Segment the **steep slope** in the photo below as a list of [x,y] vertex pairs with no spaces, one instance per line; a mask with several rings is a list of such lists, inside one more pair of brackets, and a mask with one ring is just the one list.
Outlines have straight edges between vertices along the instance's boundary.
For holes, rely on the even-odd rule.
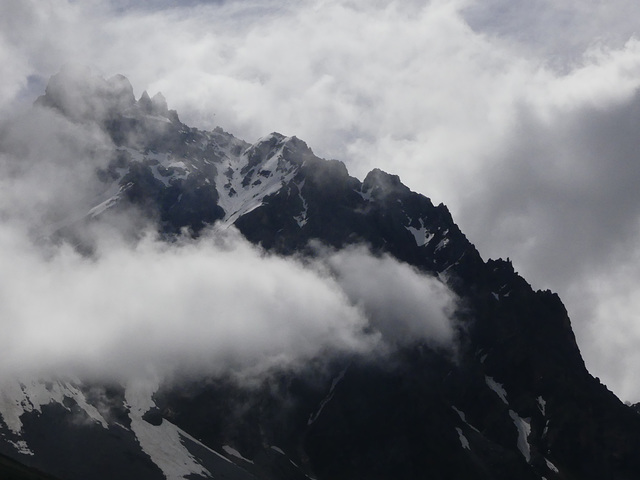
[[6,456],[0,455],[0,478],[15,480],[57,480],[53,477],[37,470],[25,466]]
[[640,477],[640,418],[586,371],[565,309],[555,293],[533,290],[507,260],[484,260],[454,222],[446,207],[406,188],[398,177],[375,169],[362,181],[350,176],[343,162],[319,159],[302,140],[273,133],[249,145],[221,129],[205,132],[183,125],[161,96],[135,98],[124,76],[106,80],[72,68],[54,76],[38,105],[57,110],[75,122],[95,122],[112,139],[110,163],[97,172],[103,191],[86,209],[81,219],[71,218],[55,234],[79,244],[78,230],[110,213],[135,207],[154,220],[169,242],[185,228],[195,237],[207,226],[219,229],[237,228],[249,241],[273,253],[314,258],[322,248],[341,249],[363,244],[376,255],[389,255],[445,282],[462,300],[456,314],[459,342],[454,353],[419,339],[401,345],[381,361],[352,356],[336,357],[295,372],[277,372],[250,388],[224,376],[182,379],[169,385],[104,386],[77,381],[42,382],[28,379],[4,384],[0,406],[3,424],[0,452],[63,478],[168,478],[303,479],[475,478],[480,479],[628,479]]

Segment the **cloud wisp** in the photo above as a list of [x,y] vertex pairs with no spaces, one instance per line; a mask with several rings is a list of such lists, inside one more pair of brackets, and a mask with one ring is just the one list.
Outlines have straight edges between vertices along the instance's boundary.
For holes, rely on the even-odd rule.
[[440,346],[451,347],[455,339],[455,325],[452,321],[459,300],[448,287],[435,277],[426,276],[410,265],[399,262],[389,255],[373,256],[364,246],[356,246],[337,251],[323,250],[322,261],[333,274],[341,288],[353,304],[360,307],[374,328],[381,333],[386,340],[394,343],[408,344],[416,340],[426,341],[435,347]]

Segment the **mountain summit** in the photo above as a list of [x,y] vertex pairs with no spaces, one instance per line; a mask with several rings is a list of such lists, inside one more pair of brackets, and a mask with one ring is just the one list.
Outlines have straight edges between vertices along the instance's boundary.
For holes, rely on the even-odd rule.
[[[35,107],[53,110],[71,122],[97,125],[109,140],[107,159],[94,170],[98,188],[80,214],[59,223],[53,237],[88,253],[78,232],[110,215],[131,211],[151,221],[166,244],[234,228],[266,257],[294,259],[304,266],[322,264],[321,269],[367,322],[363,334],[377,345],[375,356],[326,348],[294,369],[275,367],[246,383],[212,365],[157,384],[83,378],[3,379],[0,389],[0,454],[62,479],[163,478],[312,479],[625,479],[640,478],[640,415],[622,403],[586,370],[565,309],[558,296],[548,291],[536,291],[504,260],[485,260],[459,229],[447,208],[404,186],[398,176],[375,169],[362,181],[351,176],[343,162],[318,158],[304,141],[272,132],[251,145],[220,129],[205,132],[183,124],[161,95],[135,97],[130,82],[120,75],[106,80],[85,69],[69,68],[54,76]],[[420,278],[422,289],[404,289],[403,276]],[[284,323],[295,322],[303,311],[281,311]],[[424,322],[436,316],[446,317],[438,327]],[[383,282],[373,282],[374,275],[387,274]],[[354,280],[358,268],[369,273]],[[391,301],[403,308],[388,308]]]

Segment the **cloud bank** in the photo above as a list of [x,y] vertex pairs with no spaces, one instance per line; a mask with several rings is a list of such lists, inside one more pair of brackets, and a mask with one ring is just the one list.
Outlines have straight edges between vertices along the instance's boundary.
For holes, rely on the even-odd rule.
[[3,254],[0,261],[6,279],[1,310],[3,336],[2,343],[4,373],[44,368],[47,374],[65,372],[122,377],[149,372],[164,374],[182,368],[213,374],[253,371],[258,375],[274,367],[296,367],[322,353],[365,353],[380,341],[377,335],[364,333],[366,318],[348,302],[338,285],[291,261],[263,255],[236,236],[225,245],[206,237],[197,242],[169,245],[146,238],[134,247],[126,244],[103,246],[98,258],[90,259],[81,256],[68,247],[60,248],[52,258],[44,259],[20,238],[5,230],[1,238]]
[[[297,260],[270,255],[253,246],[235,232],[209,232],[197,240],[181,239],[171,245],[148,236],[135,244],[111,236],[99,241],[96,254],[89,259],[65,244],[46,256],[24,238],[16,228],[0,227],[0,267],[3,272],[0,307],[2,364],[0,374],[68,374],[105,377],[123,380],[148,373],[165,377],[179,370],[212,375],[231,374],[240,377],[255,377],[276,369],[298,369],[311,360],[329,359],[336,355],[381,356],[399,344],[425,340],[435,347],[452,348],[454,330],[449,315],[456,299],[438,280],[423,276],[390,258],[376,258],[364,250],[337,252],[327,260],[352,266],[347,274],[328,275],[323,267],[313,268]],[[380,293],[365,288],[387,285],[391,274],[400,274],[394,290]]]
[[588,368],[625,399],[640,400],[640,387],[636,382],[639,309],[635,301],[640,276],[633,266],[638,258],[638,198],[632,186],[636,178],[637,89],[640,84],[640,44],[636,38],[640,25],[635,2],[628,0],[601,2],[554,1],[392,0],[218,1],[154,2],[47,0],[1,0],[4,14],[0,22],[0,60],[6,68],[0,86],[0,109],[7,112],[22,108],[40,94],[48,77],[69,61],[96,65],[107,74],[124,73],[138,90],[162,91],[186,123],[208,129],[218,124],[249,142],[273,130],[303,138],[321,156],[345,160],[352,174],[361,177],[374,166],[398,174],[410,187],[448,205],[462,229],[486,257],[510,257],[519,271],[536,287],[557,290],[566,303]]

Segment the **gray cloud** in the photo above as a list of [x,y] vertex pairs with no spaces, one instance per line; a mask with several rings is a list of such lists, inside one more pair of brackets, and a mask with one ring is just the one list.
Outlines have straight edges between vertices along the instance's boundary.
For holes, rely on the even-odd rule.
[[259,374],[275,367],[293,368],[316,356],[333,352],[366,353],[379,342],[378,336],[365,334],[366,318],[349,303],[336,284],[295,262],[265,255],[233,234],[223,240],[206,237],[199,241],[170,246],[147,238],[134,247],[125,243],[102,245],[98,258],[86,259],[67,247],[61,248],[53,257],[45,258],[13,231],[4,228],[1,237],[3,254],[0,260],[6,280],[2,290],[3,373],[27,372],[108,375],[120,379],[150,371],[162,375],[180,368],[216,373]]
[[[233,374],[241,378],[252,378],[275,369],[295,369],[314,359],[327,359],[337,354],[378,356],[398,345],[421,339],[447,349],[453,346],[453,328],[447,316],[454,305],[454,296],[442,285],[389,258],[376,259],[363,250],[336,252],[327,260],[355,267],[333,278],[324,268],[268,254],[249,244],[235,231],[208,233],[198,240],[183,239],[172,245],[154,239],[150,234],[134,245],[113,235],[101,237],[96,255],[87,259],[66,244],[44,256],[41,250],[29,243],[21,230],[3,223],[0,232],[0,263],[5,279],[1,288],[0,316],[5,334],[0,342],[3,358],[0,374],[51,374],[96,375],[123,381],[146,374],[166,376],[180,370],[210,374]],[[399,274],[397,288],[376,295],[366,287],[381,288],[392,273]]]
[[638,365],[632,355],[614,357],[608,352],[631,351],[637,342],[632,320],[637,315],[635,270],[627,265],[636,258],[637,195],[633,189],[636,109],[635,91],[640,84],[640,43],[634,37],[640,24],[632,1],[588,2],[539,0],[528,2],[442,0],[409,2],[341,0],[292,2],[254,1],[232,2],[191,2],[165,9],[166,1],[151,2],[147,9],[126,1],[100,2],[51,1],[44,6],[34,1],[4,0],[0,34],[0,59],[6,67],[0,86],[0,109],[11,112],[40,95],[44,79],[70,61],[96,65],[108,75],[125,73],[137,90],[162,91],[187,123],[208,128],[217,124],[249,141],[275,129],[305,139],[318,155],[343,159],[352,173],[360,177],[375,166],[398,174],[410,187],[448,205],[463,230],[485,256],[511,256],[521,273],[535,285],[559,291],[567,304],[589,367],[617,392],[631,399],[640,399],[640,389],[631,378]]
[[567,71],[577,63],[581,62],[584,52],[595,45],[605,45],[620,48],[637,33],[638,22],[634,13],[637,6],[632,0],[618,0],[585,2],[573,0],[532,0],[526,1],[486,0],[481,2],[471,2],[463,11],[464,16],[472,27],[478,31],[496,36],[521,48],[525,54],[540,56],[550,65],[563,71]]
[[51,109],[35,108],[29,112],[6,119],[0,123],[0,213],[6,218],[19,218],[36,228],[54,227],[57,223],[75,216],[87,214],[85,208],[104,188],[96,178],[96,170],[107,165],[112,145],[106,134],[95,125],[85,125],[71,122]]
[[452,320],[458,301],[455,295],[437,278],[424,275],[408,264],[401,263],[387,255],[375,258],[365,247],[359,246],[331,252],[325,252],[323,261],[335,275],[336,280],[352,303],[361,307],[373,326],[382,333],[385,339],[402,344],[410,343],[417,340],[425,340],[434,346],[450,347],[454,341],[455,329]]

